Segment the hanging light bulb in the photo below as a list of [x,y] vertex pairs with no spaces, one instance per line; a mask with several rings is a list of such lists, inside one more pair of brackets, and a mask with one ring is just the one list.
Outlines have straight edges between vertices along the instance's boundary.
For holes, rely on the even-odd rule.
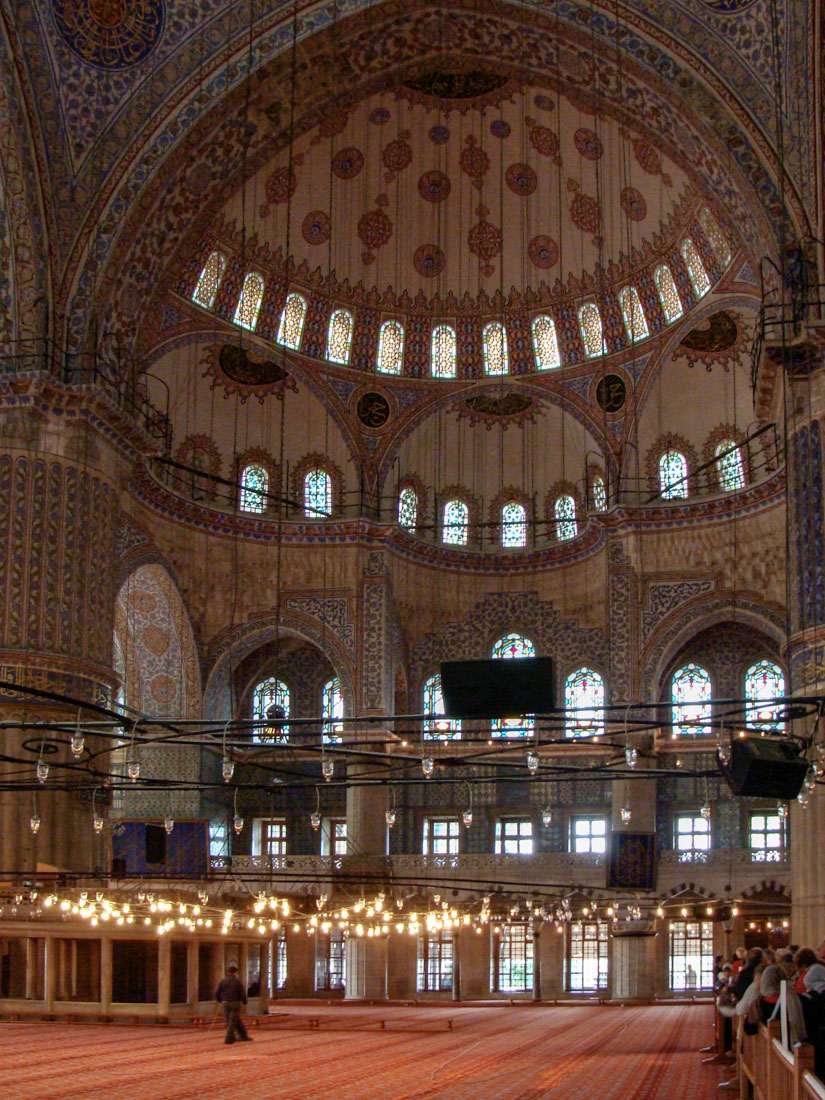
[[85,744],[85,737],[83,733],[76,730],[71,739],[70,748],[73,755],[76,759],[82,755]]
[[629,745],[625,747],[625,758],[628,767],[633,768],[636,766],[638,759],[638,750],[634,747]]
[[724,741],[720,740],[717,747],[717,755],[721,764],[728,764],[731,758],[731,746],[729,741],[725,740]]
[[426,778],[428,778],[432,776],[434,768],[434,759],[430,756],[422,757],[421,764],[423,773]]
[[529,750],[526,755],[526,761],[528,770],[530,774],[534,774],[537,772],[540,762],[538,753],[534,750]]
[[781,820],[785,820],[788,815],[788,805],[785,801],[780,801],[777,805],[777,813],[780,819]]
[[807,808],[810,796],[808,791],[803,788],[797,796],[797,800],[800,805]]
[[385,813],[385,820],[388,828],[392,828],[396,821],[396,810],[393,808],[389,808]]
[[313,811],[310,816],[310,822],[313,829],[317,831],[319,829],[321,822],[321,814],[317,811]]
[[235,813],[233,821],[233,827],[236,834],[240,834],[244,827],[244,818],[237,813]]
[[817,778],[817,771],[814,765],[811,765],[807,771],[803,781],[805,789],[809,791],[813,790],[816,784]]
[[36,776],[39,782],[43,783],[48,778],[49,772],[49,766],[41,757],[36,764]]
[[621,809],[621,819],[622,823],[626,825],[630,823],[632,815],[630,807],[625,804]]
[[225,782],[229,782],[233,777],[235,769],[235,762],[228,756],[224,756],[222,762],[222,777]]
[[543,827],[548,828],[552,823],[552,811],[549,807],[542,810],[541,818]]
[[700,813],[703,819],[709,820],[711,815],[711,808],[708,802],[705,802],[700,809]]
[[32,833],[36,835],[40,829],[41,821],[40,817],[36,811],[32,815],[30,819],[30,829]]
[[93,817],[93,828],[96,833],[101,833],[103,829],[104,825],[104,818],[97,813],[95,813]]
[[330,781],[334,773],[335,764],[334,760],[325,757],[322,761],[321,767],[322,775],[326,781]]
[[137,780],[140,774],[140,762],[136,759],[130,759],[127,763],[127,774],[130,780],[135,781]]
[[473,813],[472,809],[468,808],[463,811],[462,817],[462,821],[465,827],[469,827],[472,823],[473,819]]
[[164,828],[167,835],[171,835],[174,829],[175,821],[173,817],[167,816],[164,820]]

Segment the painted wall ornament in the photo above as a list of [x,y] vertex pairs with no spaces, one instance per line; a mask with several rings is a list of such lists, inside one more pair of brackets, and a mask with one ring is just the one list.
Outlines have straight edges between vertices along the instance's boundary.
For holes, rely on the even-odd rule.
[[500,395],[481,393],[466,397],[457,408],[460,419],[469,419],[471,424],[483,423],[488,430],[495,425],[506,427],[511,423],[520,425],[528,421],[533,421],[540,410],[539,404],[530,395],[511,391]]
[[627,397],[627,387],[623,377],[616,374],[609,374],[600,379],[596,387],[596,399],[599,406],[605,413],[617,413],[623,408]]
[[246,349],[237,345],[225,344],[221,346],[216,345],[208,349],[204,361],[204,377],[212,378],[211,389],[223,386],[226,396],[237,394],[243,403],[252,395],[262,403],[267,395],[274,394],[281,397],[285,389],[298,390],[295,380],[282,365],[274,361],[256,358]]
[[381,392],[369,391],[360,396],[357,402],[356,411],[359,420],[364,427],[371,429],[382,428],[390,418],[390,406],[388,400]]
[[57,29],[69,48],[83,61],[98,68],[115,71],[130,68],[147,58],[154,50],[163,32],[166,10],[163,0],[52,0],[52,12]]
[[674,357],[684,356],[691,367],[701,362],[709,372],[714,365],[721,366],[728,372],[731,363],[737,361],[745,343],[745,333],[738,314],[733,311],[721,310],[713,313],[689,332],[680,342],[674,353]]

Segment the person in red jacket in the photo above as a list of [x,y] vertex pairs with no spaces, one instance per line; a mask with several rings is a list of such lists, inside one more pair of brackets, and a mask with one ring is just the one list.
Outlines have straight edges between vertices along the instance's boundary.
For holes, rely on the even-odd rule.
[[238,977],[238,968],[234,965],[227,967],[227,974],[219,983],[215,991],[215,999],[226,1018],[226,1025],[225,1043],[230,1044],[236,1042],[236,1037],[241,1041],[251,1041],[241,1018],[241,1009],[247,1002],[247,995],[243,984]]

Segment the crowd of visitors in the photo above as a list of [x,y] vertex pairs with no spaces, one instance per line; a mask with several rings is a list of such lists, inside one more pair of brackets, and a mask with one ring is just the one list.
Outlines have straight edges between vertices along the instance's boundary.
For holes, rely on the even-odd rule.
[[[792,947],[777,949],[754,947],[747,950],[743,947],[737,948],[732,959],[728,962],[718,955],[715,967],[715,989],[719,1013],[725,1018],[725,1049],[730,1050],[733,1044],[732,1019],[742,1016],[745,1034],[756,1034],[760,1022],[766,1023],[779,1015],[782,983],[786,981],[785,1003],[791,1045],[807,1041],[815,1048],[815,1075],[825,1081],[825,940],[816,949]],[[723,1082],[719,1088],[738,1087],[736,1082]]]

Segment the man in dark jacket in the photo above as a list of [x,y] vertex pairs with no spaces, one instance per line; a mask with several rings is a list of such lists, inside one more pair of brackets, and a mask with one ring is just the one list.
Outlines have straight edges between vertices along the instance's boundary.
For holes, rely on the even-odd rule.
[[226,1019],[226,1025],[225,1043],[230,1044],[235,1042],[237,1033],[237,1038],[242,1041],[250,1041],[240,1015],[242,1006],[248,1002],[244,986],[238,976],[238,968],[230,965],[227,969],[227,974],[219,983],[215,991],[215,998],[224,1014]]
[[753,980],[755,970],[763,961],[763,953],[759,947],[749,949],[745,957],[745,964],[739,972],[731,988],[737,1002],[741,1000]]

